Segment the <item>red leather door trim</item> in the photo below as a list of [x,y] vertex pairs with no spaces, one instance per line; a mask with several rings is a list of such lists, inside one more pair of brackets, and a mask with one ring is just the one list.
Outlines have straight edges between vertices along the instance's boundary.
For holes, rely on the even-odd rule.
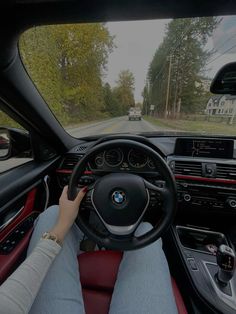
[[28,192],[26,201],[24,207],[24,208],[20,214],[5,228],[0,232],[0,241],[2,241],[12,230],[16,228],[18,224],[24,220],[27,216],[33,212],[35,203],[35,199],[37,190],[37,188],[35,188]]
[[[0,284],[7,278],[18,264],[20,258],[27,249],[30,238],[33,228],[27,232],[24,237],[9,254],[4,255],[0,255]],[[19,224],[21,223],[29,216],[34,212],[36,192],[37,192],[37,188],[35,188],[28,192],[25,204],[23,209],[15,219],[7,226],[0,232],[0,242],[2,242],[12,231],[16,229]]]
[[24,236],[24,237],[12,252],[6,255],[0,255],[0,284],[5,280],[18,264],[18,261],[22,254],[27,249],[28,245],[31,235],[33,228]]

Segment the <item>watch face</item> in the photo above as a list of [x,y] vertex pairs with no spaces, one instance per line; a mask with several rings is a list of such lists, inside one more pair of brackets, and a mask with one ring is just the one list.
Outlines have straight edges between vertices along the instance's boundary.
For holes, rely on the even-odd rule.
[[57,237],[56,236],[51,234],[47,232],[45,233],[44,233],[42,237],[45,239],[50,239],[56,241],[57,241]]
[[54,241],[60,246],[62,247],[62,242],[59,240],[58,240],[57,236],[48,232],[46,232],[42,235],[42,239],[48,239]]

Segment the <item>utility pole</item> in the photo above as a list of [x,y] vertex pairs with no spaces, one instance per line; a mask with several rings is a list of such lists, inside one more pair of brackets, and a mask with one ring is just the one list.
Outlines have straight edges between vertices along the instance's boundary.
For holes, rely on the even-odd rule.
[[169,95],[170,85],[171,70],[172,64],[172,55],[170,55],[169,58],[169,68],[168,72],[167,87],[166,98],[165,111],[164,118],[167,118],[168,110]]
[[177,65],[175,79],[175,92],[174,96],[173,111],[173,118],[176,119],[177,105],[177,98],[179,86],[178,82],[179,70],[179,56],[177,56]]
[[148,111],[149,101],[149,97],[150,93],[149,95],[150,91],[149,80],[147,80],[147,92],[146,96],[147,94],[146,105],[146,117],[148,115]]

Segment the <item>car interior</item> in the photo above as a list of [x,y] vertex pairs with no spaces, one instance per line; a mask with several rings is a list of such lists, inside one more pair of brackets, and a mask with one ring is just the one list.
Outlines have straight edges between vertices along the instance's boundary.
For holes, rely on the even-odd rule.
[[[232,15],[236,13],[236,2],[232,1],[140,0],[123,1],[103,0],[95,2],[57,0],[51,1],[16,0],[1,2],[0,61],[0,110],[26,130],[13,127],[0,127],[0,164],[11,157],[24,158],[28,161],[0,173],[0,284],[4,282],[25,258],[35,219],[50,205],[57,204],[64,186],[69,185],[68,197],[73,200],[80,186],[89,186],[76,222],[86,236],[81,246],[82,253],[78,257],[86,314],[104,314],[108,312],[116,278],[123,251],[139,249],[162,237],[164,250],[170,270],[174,295],[179,314],[194,313],[236,313],[236,277],[235,273],[236,219],[236,135],[209,135],[172,132],[139,134],[124,133],[120,134],[95,134],[91,136],[77,138],[67,133],[48,106],[27,72],[19,52],[18,42],[21,34],[35,25],[138,20]],[[211,93],[236,95],[236,81],[224,79],[229,73],[234,73],[235,64],[231,63],[217,74],[211,86]],[[153,227],[151,231],[139,237],[134,237],[134,231],[142,221],[149,221]],[[123,205],[125,213],[121,210]]]

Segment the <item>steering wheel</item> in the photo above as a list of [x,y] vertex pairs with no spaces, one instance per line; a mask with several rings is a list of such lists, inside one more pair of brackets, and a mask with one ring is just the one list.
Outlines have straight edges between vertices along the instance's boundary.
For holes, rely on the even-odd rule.
[[[155,150],[144,144],[132,140],[122,139],[118,139],[105,142],[91,148],[74,168],[70,179],[68,191],[68,197],[71,201],[75,198],[78,192],[78,184],[79,178],[83,175],[88,162],[98,154],[106,150],[117,147],[131,148],[136,149],[150,157],[165,183],[161,188],[145,179],[139,175],[125,172],[111,173],[98,178],[96,181],[88,186],[88,191],[85,198],[84,206],[92,207],[108,232],[105,236],[102,232],[94,228],[82,215],[78,215],[76,222],[80,229],[91,239],[100,246],[110,249],[117,250],[132,250],[144,247],[158,239],[166,230],[170,226],[176,210],[177,200],[177,194],[175,180],[173,175],[164,159]],[[162,219],[148,232],[140,236],[135,236],[135,231],[141,222],[144,215],[149,206],[151,199],[158,195],[162,202]],[[160,211],[158,205],[155,210]]]

